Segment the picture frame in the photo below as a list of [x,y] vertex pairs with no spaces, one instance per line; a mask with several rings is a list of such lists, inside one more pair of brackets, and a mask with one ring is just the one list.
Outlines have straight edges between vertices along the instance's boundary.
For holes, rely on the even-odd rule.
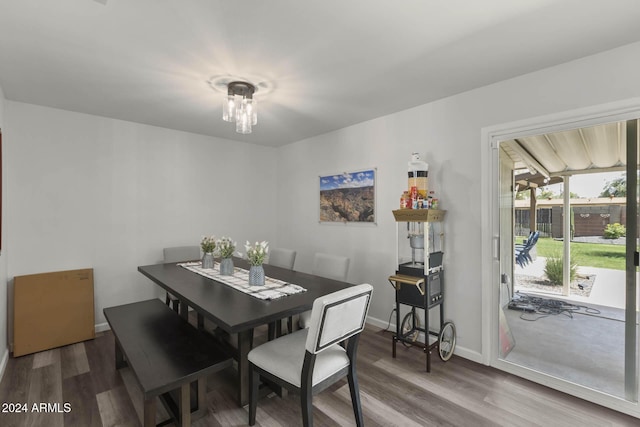
[[319,223],[367,224],[376,225],[376,182],[377,168],[368,168],[344,172],[321,175],[319,177]]

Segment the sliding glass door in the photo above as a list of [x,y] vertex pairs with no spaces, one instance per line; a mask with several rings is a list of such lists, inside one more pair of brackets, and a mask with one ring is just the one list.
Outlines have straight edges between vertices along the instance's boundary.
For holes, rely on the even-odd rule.
[[[633,402],[638,401],[638,293],[637,289],[638,239],[638,120],[631,120],[606,125],[540,135],[525,135],[498,142],[499,170],[499,238],[496,244],[499,248],[499,291],[497,311],[497,359],[539,375],[546,376]],[[569,192],[571,180],[578,176],[601,171],[626,173],[626,197],[598,198],[574,200]],[[575,234],[588,233],[577,226],[588,223],[603,227],[615,219],[626,228],[626,239],[618,238],[615,243],[604,240],[602,235],[580,236]],[[541,210],[535,195],[544,194],[544,187],[555,180],[560,183],[563,193],[557,200],[545,195],[544,205],[549,207],[549,229],[542,230],[535,217]],[[589,166],[582,169],[561,162],[575,142],[569,140],[574,134],[583,138],[585,153],[574,153],[575,156],[593,156]],[[601,150],[616,151],[622,158],[609,166],[590,146]],[[524,209],[529,222],[523,227],[516,227],[515,209]],[[524,164],[532,178],[525,183],[514,178]],[[524,184],[529,190],[529,200],[516,201],[516,194]],[[625,257],[620,267],[607,263],[616,256]],[[609,298],[614,291],[618,293],[621,303],[616,306]],[[528,247],[527,240],[535,235],[537,241]],[[596,170],[597,163],[605,166]],[[535,183],[534,175],[541,179]]]

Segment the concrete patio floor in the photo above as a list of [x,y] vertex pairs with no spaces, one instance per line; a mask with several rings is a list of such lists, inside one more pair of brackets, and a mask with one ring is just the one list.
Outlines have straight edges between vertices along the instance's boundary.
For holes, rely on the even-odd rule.
[[577,295],[565,296],[518,286],[518,275],[543,277],[545,261],[541,256],[524,268],[516,266],[513,291],[555,300],[562,300],[579,306],[588,307],[572,313],[546,316],[536,315],[515,310],[504,309],[506,319],[516,344],[504,360],[559,378],[619,397],[624,397],[624,318],[625,296],[625,271],[588,267],[578,267],[578,274],[595,274],[595,279],[590,295],[586,297]]

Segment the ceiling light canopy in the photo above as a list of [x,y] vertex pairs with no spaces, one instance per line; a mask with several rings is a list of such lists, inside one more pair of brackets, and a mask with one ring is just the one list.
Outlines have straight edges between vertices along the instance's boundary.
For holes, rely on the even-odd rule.
[[257,124],[257,107],[256,100],[252,97],[256,91],[256,87],[252,84],[244,81],[232,81],[227,84],[227,94],[224,99],[223,106],[223,120],[236,123],[236,133],[249,134],[252,132],[252,126]]

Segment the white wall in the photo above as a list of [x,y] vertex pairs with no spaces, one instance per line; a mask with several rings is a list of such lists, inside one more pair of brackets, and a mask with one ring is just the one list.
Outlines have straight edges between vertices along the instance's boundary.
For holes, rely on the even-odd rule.
[[228,235],[242,243],[247,239],[274,241],[275,235],[276,149],[270,148],[16,102],[6,101],[4,142],[7,185],[6,223],[9,229],[7,244],[9,255],[7,274],[10,281],[17,275],[81,268],[94,268],[96,324],[104,322],[102,308],[160,295],[157,287],[137,272],[137,266],[155,263],[162,260],[162,248],[167,246],[197,244],[204,234]]
[[[0,377],[1,379],[8,359],[7,332],[7,321],[8,317],[7,310],[7,260],[6,239],[7,231],[5,217],[6,219],[6,195],[7,177],[5,156],[3,154],[0,168],[2,171],[1,183],[2,187],[2,204],[3,211],[0,217],[0,221],[2,221],[2,248],[0,248]],[[2,87],[0,85],[0,130],[5,131],[4,126],[4,108],[5,100]],[[2,147],[3,153],[6,151]]]
[[[280,148],[278,159],[278,234],[281,245],[298,250],[297,267],[308,272],[315,251],[334,252],[351,257],[349,280],[354,283],[369,282],[375,287],[370,316],[378,320],[381,326],[386,326],[394,299],[393,290],[386,279],[395,270],[395,222],[390,211],[398,208],[400,193],[406,189],[406,165],[412,151],[421,152],[430,166],[429,185],[441,200],[441,208],[446,210],[445,245],[446,317],[455,321],[458,334],[458,349],[463,355],[479,360],[482,347],[481,250],[487,246],[481,243],[481,177],[488,164],[481,165],[482,129],[489,126],[637,97],[640,93],[637,77],[640,72],[640,42],[627,46],[393,114]],[[377,227],[367,227],[318,224],[318,176],[323,173],[357,169],[377,166]]]
[[[373,283],[375,292],[370,315],[386,327],[394,294],[386,278],[395,271],[396,225],[390,212],[398,206],[400,193],[406,189],[406,164],[412,151],[420,151],[430,164],[430,187],[436,191],[446,212],[445,245],[446,317],[456,322],[460,352],[477,360],[482,349],[481,252],[486,245],[481,239],[482,178],[484,170],[481,131],[485,127],[607,103],[639,96],[640,42],[631,45],[492,85],[275,149],[268,148],[9,101],[5,101],[4,126],[6,193],[5,226],[7,251],[0,264],[7,263],[6,277],[45,271],[87,267],[96,268],[96,322],[102,322],[102,307],[151,296],[157,290],[135,270],[138,265],[160,261],[162,246],[195,243],[204,233],[228,234],[240,241],[263,239],[297,250],[296,269],[310,272],[313,254],[318,251],[341,253],[351,258],[349,281]],[[318,175],[371,167],[377,167],[377,227],[318,224]]]

